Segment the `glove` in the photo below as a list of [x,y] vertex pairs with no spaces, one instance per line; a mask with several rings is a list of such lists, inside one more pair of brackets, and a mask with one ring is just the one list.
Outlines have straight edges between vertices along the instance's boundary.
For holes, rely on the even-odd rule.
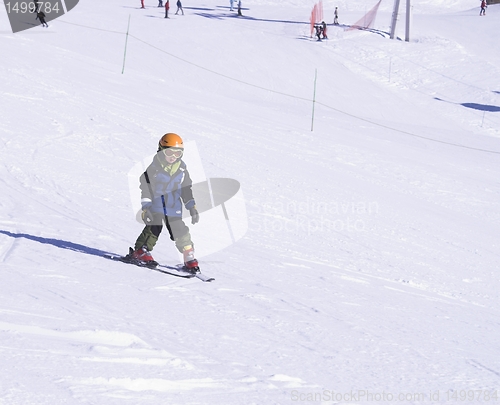
[[193,206],[189,211],[192,219],[191,222],[193,225],[199,222],[199,214],[196,208],[196,206]]
[[150,210],[152,206],[152,202],[150,198],[142,198],[141,201],[142,210],[141,217],[143,221],[146,225],[151,225],[153,221],[153,216]]
[[146,225],[152,225],[153,221],[153,215],[149,209],[143,209],[141,216],[143,221],[145,224]]

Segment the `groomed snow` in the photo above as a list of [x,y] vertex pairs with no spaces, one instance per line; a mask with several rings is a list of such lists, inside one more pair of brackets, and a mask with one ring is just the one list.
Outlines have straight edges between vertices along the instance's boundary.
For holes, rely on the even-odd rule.
[[[139,9],[140,1],[82,1],[68,14],[41,27],[12,35],[6,13],[0,13],[0,97],[0,405],[97,404],[101,405],[359,403],[496,403],[500,394],[499,292],[500,240],[500,50],[498,43],[500,5],[493,5],[479,18],[479,1],[425,1],[414,5],[410,41],[405,43],[403,3],[395,41],[388,38],[393,2],[382,2],[373,31],[344,31],[345,27],[359,20],[376,2],[324,1],[325,21],[331,25],[335,6],[339,6],[341,27],[329,26],[329,41],[311,39],[308,20],[314,1],[244,0],[242,19],[229,11],[229,2],[183,1],[185,16],[176,15],[173,0],[168,21],[154,0],[146,0],[147,9]],[[226,248],[199,258],[203,272],[217,279],[211,283],[182,279],[101,258],[102,252],[126,253],[143,227],[136,219],[128,175],[152,153],[164,132],[177,132],[192,146],[190,163],[208,178],[235,178],[241,185],[248,228],[244,236]],[[175,265],[179,259],[165,231],[153,253],[159,262]],[[221,227],[210,238],[200,233],[194,243],[201,247],[220,236]],[[124,50],[129,17],[130,24],[125,63]]]

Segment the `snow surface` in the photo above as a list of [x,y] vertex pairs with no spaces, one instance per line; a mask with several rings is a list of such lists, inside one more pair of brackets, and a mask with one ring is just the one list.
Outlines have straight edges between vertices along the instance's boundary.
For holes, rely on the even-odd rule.
[[[139,10],[139,1],[82,1],[73,11],[42,28],[11,34],[6,13],[1,13],[0,238],[0,404],[121,404],[146,405],[171,404],[418,403],[496,402],[491,398],[500,387],[499,267],[500,263],[500,50],[498,43],[500,5],[493,5],[479,18],[479,1],[422,1],[414,6],[410,43],[404,41],[404,12],[398,23],[398,40],[388,40],[392,2],[382,2],[373,31],[344,31],[344,27],[359,20],[376,2],[324,1],[325,21],[332,23],[334,6],[339,6],[341,27],[329,26],[329,41],[317,42],[310,38],[308,19],[314,2],[251,0],[243,2],[243,18],[237,18],[224,1],[184,0],[185,15],[165,19],[155,0],[146,0],[147,10]],[[249,228],[243,238],[226,248],[200,258],[203,271],[216,279],[213,283],[181,279],[101,258],[103,252],[126,253],[143,227],[135,219],[127,174],[154,151],[161,135],[172,130],[196,146],[206,177],[237,179],[244,197]],[[175,265],[179,258],[165,233],[153,253],[157,260]],[[131,22],[124,67],[124,50],[129,16]]]

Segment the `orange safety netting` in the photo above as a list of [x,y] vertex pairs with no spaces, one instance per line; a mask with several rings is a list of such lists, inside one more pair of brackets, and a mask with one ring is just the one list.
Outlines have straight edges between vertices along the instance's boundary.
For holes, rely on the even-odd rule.
[[316,23],[320,23],[323,19],[323,4],[322,0],[321,0],[316,4],[315,4],[311,13],[310,22],[310,29],[311,37],[313,36],[314,28]]
[[379,6],[381,2],[381,0],[379,0],[379,2],[362,18],[354,24],[347,28],[346,31],[350,30],[359,29],[363,29],[372,28],[374,23]]

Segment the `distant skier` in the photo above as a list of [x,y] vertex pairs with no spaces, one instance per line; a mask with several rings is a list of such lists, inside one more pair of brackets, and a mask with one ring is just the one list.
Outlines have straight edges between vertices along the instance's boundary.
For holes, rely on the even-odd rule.
[[38,13],[40,4],[39,0],[33,0],[34,6],[33,14],[34,13]]
[[233,11],[234,9],[234,0],[230,0],[230,11]]
[[323,20],[321,24],[322,32],[321,30],[322,36],[323,39],[328,39],[326,32],[327,34],[327,25]]
[[481,3],[481,8],[479,16],[480,14],[480,16],[484,16],[485,14],[485,13],[487,6],[486,0],[482,0]]
[[339,25],[338,18],[338,7],[335,7],[334,16],[334,20],[333,24],[335,25]]
[[166,0],[165,5],[165,18],[169,18],[168,16],[168,12],[170,7],[169,4],[169,0]]
[[175,14],[176,16],[180,10],[182,13],[183,16],[184,14],[184,13],[182,5],[181,0],[177,0],[176,6],[177,4],[177,10]]
[[158,7],[157,5],[158,8],[163,7],[163,0],[159,0]]
[[198,262],[195,257],[193,244],[189,230],[182,218],[183,205],[190,212],[192,225],[199,223],[199,214],[196,208],[192,190],[192,181],[186,165],[182,159],[184,148],[182,137],[174,133],[166,133],[159,141],[157,153],[152,162],[140,178],[142,217],[146,226],[136,241],[134,249],[130,248],[128,259],[133,259],[145,262],[154,262],[151,252],[156,244],[159,236],[165,223],[171,239],[175,244],[179,252],[183,254],[184,264],[186,268],[192,271],[198,270]]
[[141,0],[141,9],[145,9],[145,7],[144,0]]
[[315,27],[315,33],[318,41],[321,41],[322,33],[322,26],[319,24],[317,24],[313,27]]
[[241,0],[238,0],[237,10],[238,16],[242,16],[242,10],[241,12],[242,7],[241,9],[242,5]]
[[39,11],[38,10],[36,19],[38,19],[39,20],[43,27],[48,27],[48,25],[45,20],[45,14],[41,11]]

